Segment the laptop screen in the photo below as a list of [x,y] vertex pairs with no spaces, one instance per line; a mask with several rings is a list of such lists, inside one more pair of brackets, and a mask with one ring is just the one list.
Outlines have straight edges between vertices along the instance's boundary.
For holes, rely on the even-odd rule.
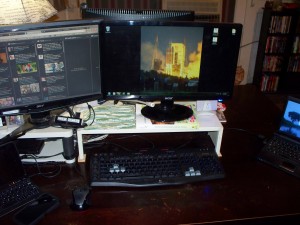
[[25,174],[21,160],[20,160],[18,152],[14,143],[11,142],[0,146],[0,188],[4,186],[20,179],[24,177]]
[[284,113],[280,124],[279,130],[280,132],[293,138],[296,138],[300,140],[300,99],[295,98],[290,96],[288,98]]

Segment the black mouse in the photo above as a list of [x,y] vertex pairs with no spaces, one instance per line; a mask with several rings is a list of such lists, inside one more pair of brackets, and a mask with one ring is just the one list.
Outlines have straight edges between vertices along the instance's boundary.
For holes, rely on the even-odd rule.
[[91,191],[89,187],[76,187],[72,192],[72,201],[71,208],[74,210],[79,211],[86,210],[90,205],[90,199]]

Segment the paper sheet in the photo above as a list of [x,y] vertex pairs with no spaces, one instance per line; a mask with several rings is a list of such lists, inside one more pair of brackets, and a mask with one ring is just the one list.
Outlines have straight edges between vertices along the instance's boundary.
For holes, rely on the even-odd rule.
[[30,23],[41,22],[54,15],[58,12],[47,0],[2,0],[0,7],[0,25],[15,24]]

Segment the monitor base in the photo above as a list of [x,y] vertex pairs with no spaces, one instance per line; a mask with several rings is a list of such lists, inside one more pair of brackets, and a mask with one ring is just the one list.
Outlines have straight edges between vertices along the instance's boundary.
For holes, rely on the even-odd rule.
[[160,104],[157,104],[153,107],[148,106],[144,107],[141,111],[142,115],[147,118],[158,122],[172,122],[184,120],[190,118],[193,114],[193,110],[190,108],[186,106],[177,104],[174,104],[173,100],[162,100]]

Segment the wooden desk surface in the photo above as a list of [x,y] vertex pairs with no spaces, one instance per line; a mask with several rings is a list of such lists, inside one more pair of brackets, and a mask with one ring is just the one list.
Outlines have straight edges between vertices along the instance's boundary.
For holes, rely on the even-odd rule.
[[[48,192],[58,197],[61,202],[59,208],[47,215],[39,224],[70,224],[74,225],[99,224],[105,225],[128,224],[153,224],[157,225],[180,224],[205,224],[218,221],[228,221],[213,224],[283,224],[300,224],[300,180],[262,163],[257,161],[255,157],[262,145],[261,140],[253,133],[268,136],[276,129],[280,116],[280,111],[272,103],[257,92],[253,86],[238,86],[235,90],[233,99],[226,102],[227,108],[226,114],[228,122],[224,126],[224,134],[221,148],[222,156],[221,160],[225,169],[226,179],[208,181],[176,187],[127,189],[121,188],[106,188],[92,187],[92,205],[87,211],[79,212],[72,211],[69,206],[71,202],[71,190],[86,183],[85,165],[64,165],[60,175],[54,178],[34,177],[33,181],[40,186],[43,191]],[[12,213],[0,219],[0,224],[11,224]],[[276,216],[293,214],[297,216],[271,218]],[[249,218],[245,223],[238,220]],[[292,223],[291,220],[297,220]]]

